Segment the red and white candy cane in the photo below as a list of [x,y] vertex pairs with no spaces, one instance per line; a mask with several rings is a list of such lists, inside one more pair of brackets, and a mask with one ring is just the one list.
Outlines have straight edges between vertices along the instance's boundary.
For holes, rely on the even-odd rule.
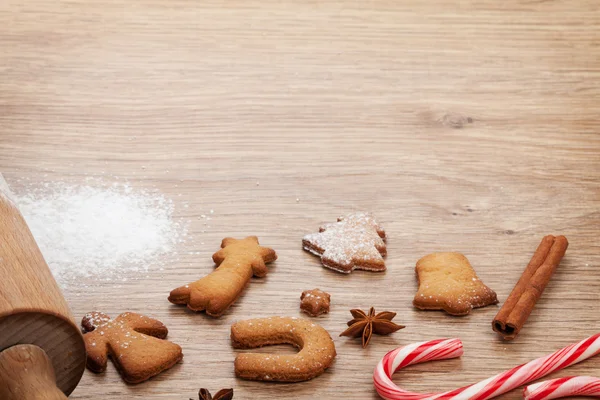
[[524,389],[523,396],[525,400],[545,400],[556,399],[569,396],[589,396],[600,397],[600,379],[595,377],[585,376],[573,376],[550,380],[530,385]]
[[578,343],[569,346],[554,353],[514,368],[472,385],[442,393],[431,393],[425,394],[410,392],[402,389],[392,382],[391,377],[396,370],[415,364],[430,361],[459,357],[463,354],[462,343],[459,339],[442,339],[412,344],[394,350],[386,354],[376,367],[373,376],[375,388],[380,396],[387,400],[423,400],[427,399],[462,400],[483,400],[490,399],[527,383],[596,355],[600,352],[600,333]]

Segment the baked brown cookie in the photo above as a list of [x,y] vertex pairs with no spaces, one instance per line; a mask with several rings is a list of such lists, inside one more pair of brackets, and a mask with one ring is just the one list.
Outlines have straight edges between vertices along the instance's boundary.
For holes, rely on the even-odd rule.
[[327,293],[317,288],[316,289],[303,291],[300,298],[301,300],[300,309],[304,312],[313,317],[323,314],[328,313],[330,308],[330,295]]
[[124,380],[129,383],[140,383],[168,369],[183,358],[181,347],[164,339],[168,333],[167,327],[158,320],[135,313],[123,313],[112,321],[108,315],[98,312],[90,312],[83,317],[82,324],[87,355],[87,367],[93,372],[99,373],[106,370],[108,357],[110,357]]
[[269,248],[260,246],[256,236],[251,236],[244,239],[224,238],[221,244],[221,250],[213,254],[213,260],[218,268],[208,275],[199,280],[171,291],[168,300],[175,304],[186,304],[189,309],[196,311],[205,310],[208,315],[215,317],[219,317],[234,303],[250,280],[253,275],[257,277],[264,277],[268,271],[265,264],[276,260],[277,256],[274,250]]
[[449,252],[445,253],[434,253],[421,258],[415,266],[419,284],[419,288],[413,302],[415,307],[425,310],[443,310],[452,315],[456,316],[469,314],[472,308],[482,307],[498,303],[496,293],[484,284],[478,277],[466,257],[462,253]]
[[293,355],[258,353],[240,353],[235,360],[235,375],[241,378],[252,380],[288,382],[297,382],[311,379],[323,373],[331,364],[336,355],[334,343],[327,331],[319,325],[308,320],[291,317],[271,317],[267,318],[253,319],[237,322],[231,326],[231,340],[234,348],[243,349],[279,344],[291,344],[300,348],[299,352]]
[[338,222],[321,226],[319,232],[306,235],[302,241],[304,250],[320,256],[323,266],[344,273],[349,273],[356,269],[379,272],[386,269],[383,257],[386,256],[385,233],[370,213],[356,213],[338,218]]

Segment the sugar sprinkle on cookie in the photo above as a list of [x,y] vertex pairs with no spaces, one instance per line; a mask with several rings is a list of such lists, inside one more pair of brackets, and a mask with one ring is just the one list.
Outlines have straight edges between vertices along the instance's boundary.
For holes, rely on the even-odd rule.
[[303,291],[300,298],[301,300],[300,309],[307,314],[313,317],[328,313],[330,308],[330,303],[331,295],[317,288],[316,289]]
[[302,241],[304,250],[308,251],[321,257],[322,265],[341,273],[349,273],[356,269],[379,272],[386,269],[383,257],[386,256],[385,232],[370,213],[360,212],[340,217],[337,222],[324,225],[320,227],[319,232],[306,235]]

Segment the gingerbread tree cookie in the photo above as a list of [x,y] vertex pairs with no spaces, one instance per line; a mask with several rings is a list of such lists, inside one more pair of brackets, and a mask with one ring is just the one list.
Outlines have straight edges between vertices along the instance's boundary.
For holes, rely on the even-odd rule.
[[127,383],[138,383],[146,380],[168,369],[183,358],[181,347],[164,339],[168,333],[167,327],[158,320],[135,313],[123,313],[112,321],[108,315],[98,312],[92,312],[85,315],[82,321],[82,326],[85,333],[84,340],[87,353],[87,367],[94,372],[102,372],[106,370],[108,357],[110,357],[123,378]]
[[382,271],[386,269],[383,258],[386,254],[385,233],[370,213],[356,213],[338,218],[338,222],[322,226],[318,233],[307,234],[302,241],[304,250],[320,256],[323,266],[344,273],[349,273],[356,269],[371,271]]
[[213,260],[218,268],[208,275],[199,280],[171,291],[168,301],[175,304],[186,304],[189,309],[196,311],[206,310],[207,314],[214,317],[219,317],[230,307],[241,294],[253,275],[259,277],[264,277],[268,271],[265,264],[276,260],[277,256],[274,250],[269,248],[260,246],[256,236],[251,236],[244,239],[224,238],[221,245],[222,249],[213,255]]

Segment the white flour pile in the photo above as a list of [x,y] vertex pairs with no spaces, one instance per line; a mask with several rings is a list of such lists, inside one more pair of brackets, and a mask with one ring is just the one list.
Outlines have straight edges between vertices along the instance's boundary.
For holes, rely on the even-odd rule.
[[186,235],[184,226],[173,220],[173,203],[158,192],[132,189],[128,184],[114,184],[107,186],[96,181],[82,186],[60,183],[48,184],[42,188],[30,189],[16,196],[16,201],[30,228],[49,266],[60,285],[64,287],[84,277],[92,277],[104,281],[124,281],[159,265],[165,255],[174,254],[176,246]]

